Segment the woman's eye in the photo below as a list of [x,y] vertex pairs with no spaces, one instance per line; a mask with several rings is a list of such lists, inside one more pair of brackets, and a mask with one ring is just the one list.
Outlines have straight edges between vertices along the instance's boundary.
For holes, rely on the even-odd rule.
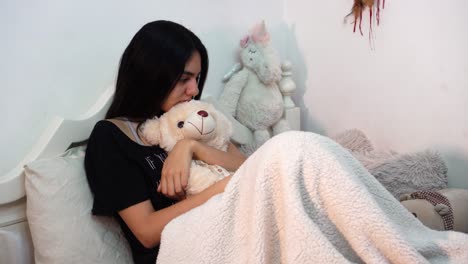
[[184,124],[184,123],[185,122],[182,121],[178,122],[177,126],[180,128],[183,128]]
[[180,82],[185,83],[190,79],[187,78],[183,78],[179,79]]

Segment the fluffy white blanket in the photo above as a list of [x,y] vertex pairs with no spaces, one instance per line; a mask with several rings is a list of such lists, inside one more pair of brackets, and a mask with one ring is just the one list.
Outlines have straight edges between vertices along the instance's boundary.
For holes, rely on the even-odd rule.
[[451,231],[441,232],[428,229],[413,216],[372,176],[345,150],[332,140],[312,133],[288,132],[275,137],[266,143],[244,163],[230,181],[223,194],[215,196],[203,205],[171,221],[163,231],[157,264],[193,263],[386,263],[468,263],[468,235]]

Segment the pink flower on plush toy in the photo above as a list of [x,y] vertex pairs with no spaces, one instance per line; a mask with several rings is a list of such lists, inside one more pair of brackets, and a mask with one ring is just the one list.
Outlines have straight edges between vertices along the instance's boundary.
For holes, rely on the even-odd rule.
[[240,45],[243,49],[244,48],[247,46],[248,42],[250,37],[248,35],[246,36],[242,39],[241,38]]
[[252,28],[250,34],[241,39],[240,44],[241,48],[245,48],[249,42],[249,40],[253,41],[254,43],[261,44],[265,46],[269,43],[270,39],[270,34],[267,32],[264,21],[260,22],[262,23],[259,23]]

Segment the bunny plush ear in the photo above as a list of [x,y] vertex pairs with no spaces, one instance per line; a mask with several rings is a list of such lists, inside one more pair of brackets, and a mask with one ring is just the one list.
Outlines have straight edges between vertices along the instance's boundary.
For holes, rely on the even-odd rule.
[[266,45],[269,43],[270,39],[270,35],[268,31],[266,29],[265,23],[263,20],[262,22],[254,26],[251,31],[251,35],[254,42],[257,43],[261,44]]
[[154,117],[153,119],[149,119],[145,121],[145,122],[142,126],[142,135],[146,141],[152,145],[159,145],[161,140],[160,122],[158,118]]

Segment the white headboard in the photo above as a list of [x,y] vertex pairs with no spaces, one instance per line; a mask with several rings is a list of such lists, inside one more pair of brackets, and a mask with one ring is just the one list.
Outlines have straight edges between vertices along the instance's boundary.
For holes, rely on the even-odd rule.
[[85,140],[89,137],[90,133],[96,122],[104,117],[114,92],[114,85],[110,85],[102,94],[91,108],[84,114],[76,119],[68,120],[61,117],[54,117],[48,125],[33,148],[17,166],[5,174],[0,176],[0,205],[9,203],[17,200],[25,196],[24,179],[24,165],[31,161],[42,158],[53,157],[63,152],[74,142],[79,142]]

